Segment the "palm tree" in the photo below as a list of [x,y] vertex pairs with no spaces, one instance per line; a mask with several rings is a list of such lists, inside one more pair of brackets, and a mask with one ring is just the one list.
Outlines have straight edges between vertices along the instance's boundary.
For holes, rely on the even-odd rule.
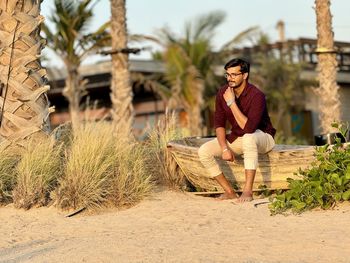
[[37,138],[43,137],[49,130],[48,116],[50,111],[46,92],[50,89],[47,85],[46,72],[41,66],[39,59],[44,43],[39,36],[40,28],[43,18],[40,14],[40,1],[34,0],[9,0],[0,2],[0,76],[1,92],[0,103],[1,111],[0,144],[5,147],[11,145],[23,145],[25,140],[30,137]]
[[[172,91],[168,106],[175,109],[179,106],[183,107],[188,117],[187,124],[191,135],[201,135],[202,122],[201,111],[203,104],[204,81],[198,66],[193,63],[195,58],[190,56],[195,56],[195,54],[189,54],[189,50],[185,47],[178,43],[174,43],[169,45],[164,55],[164,58],[166,62],[166,73],[165,78],[170,85]],[[201,43],[191,43],[193,49],[195,50],[194,46],[202,44],[203,49],[197,49],[200,51],[206,51],[207,47],[203,46],[207,43],[203,42]],[[207,54],[207,51],[202,53]]]
[[316,8],[316,14],[318,38],[317,49],[318,55],[318,71],[320,87],[317,92],[320,96],[320,117],[321,129],[324,134],[333,131],[331,124],[335,121],[339,121],[341,116],[339,96],[338,90],[339,90],[336,79],[337,69],[336,71],[337,65],[336,54],[334,50],[334,44],[332,28],[332,18],[330,10],[330,0],[315,0]]
[[164,52],[155,54],[155,58],[161,59],[166,63],[165,85],[170,86],[170,94],[164,87],[164,85],[157,85],[158,91],[162,93],[163,97],[169,96],[168,104],[170,108],[178,108],[182,107],[187,114],[187,127],[192,135],[201,135],[203,124],[201,113],[204,107],[209,107],[216,92],[218,86],[220,85],[213,66],[222,60],[225,53],[225,60],[227,59],[228,51],[235,45],[245,40],[257,30],[256,26],[239,34],[226,44],[217,52],[213,52],[212,41],[215,29],[225,20],[225,13],[220,11],[216,11],[201,16],[192,23],[185,24],[185,35],[178,37],[166,28],[162,29],[158,38],[156,38],[156,42],[161,44],[164,48]]
[[112,17],[111,22],[112,50],[116,52],[112,54],[112,72],[111,95],[111,100],[113,105],[112,114],[115,131],[116,129],[122,127],[122,131],[130,131],[133,123],[133,108],[132,104],[133,94],[130,79],[128,52],[121,52],[127,48],[127,37],[126,15],[125,0],[111,0],[111,13]]
[[274,113],[274,122],[278,131],[282,131],[283,135],[288,138],[292,135],[290,118],[286,117],[293,111],[299,111],[304,108],[305,102],[305,89],[313,83],[313,81],[308,81],[301,79],[302,64],[296,63],[288,63],[282,57],[277,58],[270,55],[257,54],[255,58],[256,60],[261,66],[257,68],[257,72],[252,75],[252,82],[256,84],[263,89],[267,99],[267,104],[269,108],[269,112]]
[[162,97],[168,97],[168,107],[175,109],[182,107],[187,114],[187,126],[191,135],[202,135],[202,120],[201,111],[204,105],[203,95],[206,91],[215,89],[215,76],[211,66],[215,57],[212,51],[211,40],[215,28],[224,21],[225,14],[219,11],[207,14],[200,17],[193,23],[187,23],[185,26],[185,36],[181,37],[177,37],[167,28],[162,29],[156,41],[164,47],[164,52],[155,54],[155,58],[161,59],[166,63],[165,85],[170,87],[170,92],[162,85],[156,85]]
[[57,53],[64,63],[67,71],[67,77],[63,94],[69,102],[69,107],[73,128],[79,124],[79,108],[81,99],[85,91],[85,83],[81,78],[79,72],[79,68],[83,60],[90,54],[105,45],[109,38],[109,34],[107,34],[106,29],[109,25],[109,22],[105,23],[98,29],[92,33],[87,32],[88,27],[93,17],[93,10],[92,0],[74,1],[76,0],[55,0],[54,4],[55,8],[52,15],[49,19],[55,25],[55,32],[51,31],[48,26],[44,25],[43,30],[46,36],[48,46]]

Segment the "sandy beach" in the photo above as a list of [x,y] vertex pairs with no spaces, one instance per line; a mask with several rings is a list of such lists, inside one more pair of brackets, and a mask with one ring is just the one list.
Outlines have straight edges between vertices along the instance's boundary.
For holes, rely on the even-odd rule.
[[318,210],[297,215],[285,215],[270,216],[265,199],[260,199],[237,206],[230,201],[217,201],[212,198],[195,196],[193,194],[168,191],[161,191],[153,194],[134,207],[119,211],[106,211],[93,215],[86,213],[67,218],[65,213],[51,207],[38,208],[27,211],[15,209],[11,205],[0,208],[0,262],[209,262],[350,262],[350,205],[347,203],[328,211]]

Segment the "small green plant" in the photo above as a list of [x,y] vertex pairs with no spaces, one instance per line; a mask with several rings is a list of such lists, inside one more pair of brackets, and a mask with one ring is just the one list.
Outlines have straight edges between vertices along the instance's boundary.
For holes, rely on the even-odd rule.
[[263,198],[268,197],[272,195],[273,191],[270,189],[265,185],[259,185],[258,188],[259,190],[258,195]]
[[[298,180],[288,179],[290,189],[271,198],[272,202],[269,207],[272,214],[281,213],[289,209],[294,212],[299,213],[312,208],[320,207],[324,209],[330,208],[338,202],[345,201],[350,199],[350,144],[341,144],[341,140],[337,137],[335,145],[325,145],[316,148],[316,161],[307,169],[298,171],[302,179]],[[344,125],[333,124],[332,126],[338,129],[346,139],[348,128],[344,128]]]

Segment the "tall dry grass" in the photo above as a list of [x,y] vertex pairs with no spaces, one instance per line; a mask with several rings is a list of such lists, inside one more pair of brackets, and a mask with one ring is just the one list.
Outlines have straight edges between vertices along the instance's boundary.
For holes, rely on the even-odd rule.
[[74,130],[69,147],[66,152],[66,158],[65,175],[59,181],[59,187],[54,193],[56,205],[62,209],[79,208],[81,207],[92,208],[98,207],[105,202],[106,202],[110,193],[110,179],[113,175],[115,167],[115,159],[114,140],[111,134],[111,124],[102,121],[100,122],[86,122],[81,124],[78,128]]
[[116,143],[116,167],[112,182],[112,191],[110,196],[110,200],[113,204],[113,205],[118,207],[127,205],[130,206],[142,200],[152,189],[153,185],[147,161],[147,157],[148,153],[144,145],[139,142],[134,141],[118,140]]
[[68,124],[55,130],[51,137],[55,140],[45,140],[35,143],[29,143],[27,148],[22,150],[21,154],[14,158],[9,155],[2,154],[0,158],[0,202],[13,201],[16,207],[28,209],[32,207],[46,205],[53,201],[58,208],[69,209],[85,208],[92,209],[104,206],[130,206],[143,199],[152,189],[155,179],[173,188],[182,189],[186,188],[186,181],[175,161],[167,150],[167,141],[184,137],[182,131],[178,128],[175,113],[167,113],[166,118],[162,121],[151,131],[147,142],[139,142],[125,134],[132,134],[123,127],[115,131],[111,123],[104,121],[86,121],[73,131]]
[[15,170],[16,166],[20,159],[20,154],[7,149],[0,149],[1,154],[0,155],[0,204],[6,204],[12,201],[12,191],[15,185],[16,179],[16,174]]
[[28,209],[34,206],[40,206],[47,205],[50,200],[50,193],[57,185],[58,180],[62,174],[62,167],[61,146],[54,143],[54,141],[48,138],[40,141],[33,141],[29,142],[26,149],[23,149],[21,159],[17,165],[15,170],[16,176],[16,185],[13,191],[13,200],[15,207],[20,208]]
[[122,129],[119,130],[121,136],[114,137],[112,124],[105,121],[83,122],[73,133],[72,139],[67,150],[65,174],[59,182],[59,187],[54,193],[56,205],[63,209],[70,209],[83,208],[93,209],[109,205],[119,206],[130,205],[142,199],[150,190],[152,186],[148,172],[145,168],[144,159],[144,151],[140,144],[128,137],[121,135],[129,132]]
[[174,159],[171,155],[167,148],[167,143],[171,140],[181,139],[185,136],[184,132],[178,125],[178,121],[175,112],[166,111],[164,119],[160,120],[154,129],[151,130],[149,134],[149,138],[147,142],[147,145],[149,153],[148,158],[149,168],[153,177],[160,183],[165,185],[173,189],[177,189],[184,190],[187,186],[187,181],[184,175]]

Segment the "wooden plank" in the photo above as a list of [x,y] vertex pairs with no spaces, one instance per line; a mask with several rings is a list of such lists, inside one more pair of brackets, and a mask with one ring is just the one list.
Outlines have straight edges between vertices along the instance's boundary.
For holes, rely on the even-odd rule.
[[[222,194],[225,192],[223,191],[203,191],[199,192],[187,192],[194,195],[204,195],[202,196],[211,195],[217,195]],[[256,193],[261,192],[267,190],[274,190],[276,189],[271,189],[267,188],[269,189],[254,189],[253,192]],[[241,189],[237,190],[235,189],[234,191],[237,193],[241,193],[242,191]]]

